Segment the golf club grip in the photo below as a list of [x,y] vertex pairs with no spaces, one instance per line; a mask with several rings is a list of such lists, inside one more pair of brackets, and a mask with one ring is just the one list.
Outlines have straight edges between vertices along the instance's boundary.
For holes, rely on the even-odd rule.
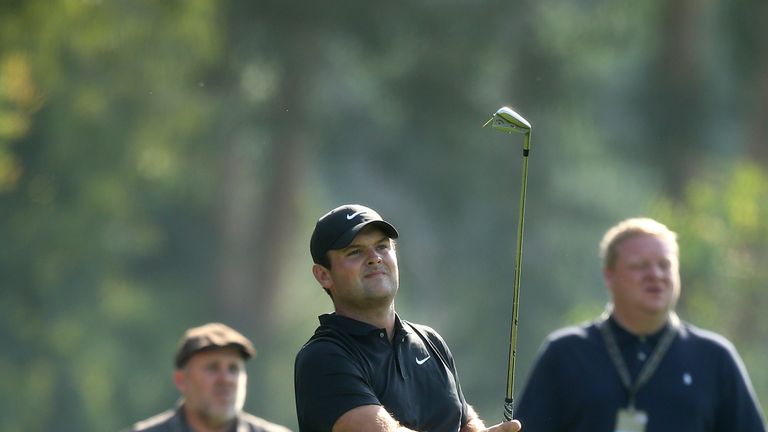
[[504,421],[511,421],[513,418],[513,407],[514,403],[513,399],[506,399],[505,397],[504,408]]

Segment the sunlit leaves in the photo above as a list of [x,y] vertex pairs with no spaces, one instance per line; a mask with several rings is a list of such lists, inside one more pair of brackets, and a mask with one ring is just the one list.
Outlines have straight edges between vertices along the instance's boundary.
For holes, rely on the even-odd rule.
[[40,107],[42,99],[34,82],[27,57],[20,51],[12,51],[5,54],[0,54],[0,193],[13,189],[22,175],[23,167],[19,159],[10,149],[10,143],[24,136],[30,130],[33,113]]
[[763,379],[754,379],[759,394],[765,394],[768,389],[762,361],[754,361],[765,355],[762,345],[755,342],[768,335],[768,319],[764,313],[768,306],[768,298],[765,294],[765,288],[768,284],[768,191],[768,169],[750,160],[738,160],[727,163],[719,161],[691,180],[682,202],[674,204],[668,201],[659,204],[657,214],[679,233],[681,246],[681,268],[683,288],[681,302],[683,317],[700,326],[716,330],[730,338],[744,355],[748,368]]

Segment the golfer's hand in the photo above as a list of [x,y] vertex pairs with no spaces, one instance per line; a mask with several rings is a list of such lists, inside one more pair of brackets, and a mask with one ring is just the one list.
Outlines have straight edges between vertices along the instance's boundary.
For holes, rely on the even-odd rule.
[[522,427],[520,422],[516,420],[514,420],[507,422],[503,422],[488,428],[484,431],[489,432],[516,432],[521,431]]

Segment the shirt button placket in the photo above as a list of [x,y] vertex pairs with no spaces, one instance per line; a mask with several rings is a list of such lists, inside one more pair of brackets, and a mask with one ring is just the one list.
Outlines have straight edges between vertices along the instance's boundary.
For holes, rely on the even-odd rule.
[[404,344],[400,343],[402,344],[398,344],[397,351],[397,357],[399,364],[398,366],[401,372],[402,377],[405,381],[408,379],[407,366],[407,358],[405,360],[403,350]]

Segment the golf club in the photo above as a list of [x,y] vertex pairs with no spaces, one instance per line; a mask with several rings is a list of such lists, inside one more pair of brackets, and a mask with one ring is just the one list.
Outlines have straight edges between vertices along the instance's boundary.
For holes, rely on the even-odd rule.
[[507,133],[516,132],[525,134],[523,148],[523,161],[518,226],[514,275],[512,314],[508,360],[507,383],[504,407],[504,420],[509,421],[513,420],[514,397],[514,381],[517,339],[520,282],[523,236],[527,181],[528,163],[528,158],[530,150],[531,124],[509,107],[502,107],[488,120],[483,127],[489,124],[495,129]]

